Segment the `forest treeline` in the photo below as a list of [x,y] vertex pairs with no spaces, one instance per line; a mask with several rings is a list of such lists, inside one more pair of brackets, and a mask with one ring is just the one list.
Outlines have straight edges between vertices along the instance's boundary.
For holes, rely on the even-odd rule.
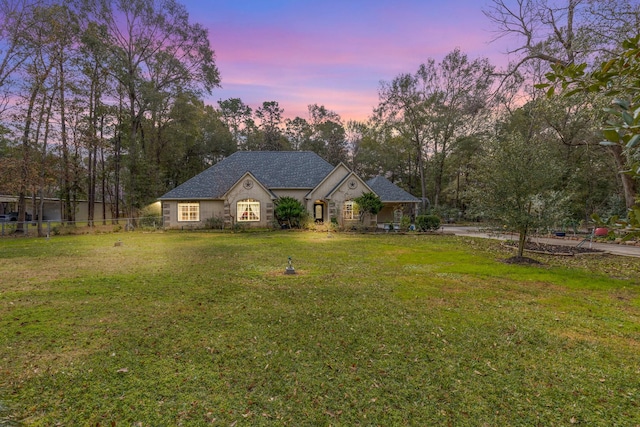
[[[516,190],[526,182],[541,183],[537,188],[528,188],[528,210],[552,217],[555,224],[576,224],[592,215],[624,215],[637,196],[635,177],[622,173],[632,162],[627,151],[615,144],[601,145],[611,94],[583,91],[567,96],[550,96],[546,74],[556,65],[587,64],[587,70],[621,54],[624,39],[634,36],[640,20],[639,6],[632,0],[492,0],[483,12],[498,36],[511,38],[510,67],[498,70],[487,58],[471,58],[459,48],[453,48],[442,60],[416,58],[421,65],[379,85],[378,102],[367,121],[344,121],[337,112],[310,100],[307,117],[288,118],[276,99],[247,106],[239,97],[218,101],[214,106],[204,103],[222,83],[206,28],[190,19],[185,7],[175,0],[0,0],[0,194],[19,195],[20,211],[39,212],[44,198],[53,197],[63,200],[63,219],[74,220],[76,201],[88,199],[90,221],[97,206],[113,209],[113,217],[134,217],[143,206],[237,150],[312,150],[334,165],[343,162],[365,178],[380,174],[423,200],[421,208],[449,217],[491,217],[488,182]],[[495,162],[497,152],[507,153],[514,148],[519,155]]]

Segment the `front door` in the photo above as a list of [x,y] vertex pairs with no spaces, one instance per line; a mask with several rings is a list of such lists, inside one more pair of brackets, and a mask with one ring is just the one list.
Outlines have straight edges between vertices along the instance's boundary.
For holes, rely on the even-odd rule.
[[315,203],[314,206],[314,218],[315,222],[323,222],[324,220],[324,204],[320,203]]

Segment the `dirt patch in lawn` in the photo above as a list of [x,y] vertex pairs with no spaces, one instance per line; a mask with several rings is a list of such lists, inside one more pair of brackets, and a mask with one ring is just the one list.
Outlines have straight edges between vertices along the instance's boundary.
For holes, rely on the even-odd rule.
[[531,265],[539,265],[542,263],[534,259],[527,257],[514,256],[503,261],[507,264]]
[[[570,256],[584,254],[600,254],[605,252],[600,250],[591,248],[583,247],[570,246],[531,242],[527,242],[524,249],[529,252],[543,254],[566,256]],[[507,243],[506,245],[510,247],[517,247],[517,242]]]

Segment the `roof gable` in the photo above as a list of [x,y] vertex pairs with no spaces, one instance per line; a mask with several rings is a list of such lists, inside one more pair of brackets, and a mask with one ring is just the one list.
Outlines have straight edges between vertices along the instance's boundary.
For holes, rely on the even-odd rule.
[[[343,177],[337,185],[328,192],[325,198],[329,199],[340,189],[344,186],[347,185],[350,190],[357,188],[359,182],[362,185],[361,192],[375,192],[369,185],[353,172],[351,170],[348,174]],[[351,189],[352,182],[356,182],[355,186]],[[345,184],[348,180],[350,183]]]
[[220,199],[245,173],[250,172],[266,189],[285,188],[294,188],[311,189],[315,187],[335,168],[314,152],[280,151],[238,151],[160,197],[160,199]]
[[225,199],[229,196],[231,192],[238,189],[239,187],[243,187],[244,190],[249,190],[253,189],[257,187],[261,191],[269,195],[272,199],[277,199],[277,197],[271,190],[267,188],[250,172],[247,172],[241,176],[239,180],[234,183],[223,195]]
[[316,197],[324,197],[323,188],[325,192],[335,187],[336,183],[341,182],[344,178],[344,176],[351,173],[350,169],[348,168],[341,162],[336,166],[320,181],[316,185],[313,189],[308,192],[305,198],[311,198],[313,194]]
[[416,203],[420,202],[420,199],[412,195],[391,182],[383,176],[377,176],[367,181],[367,185],[379,196],[382,202],[412,202]]

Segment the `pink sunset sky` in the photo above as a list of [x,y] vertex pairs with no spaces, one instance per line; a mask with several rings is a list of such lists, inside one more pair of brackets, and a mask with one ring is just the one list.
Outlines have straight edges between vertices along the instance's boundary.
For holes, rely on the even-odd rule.
[[277,101],[287,117],[308,117],[307,108],[308,104],[318,104],[336,112],[345,120],[365,120],[377,104],[380,81],[390,81],[401,73],[414,73],[429,57],[438,61],[458,46],[471,60],[486,56],[495,65],[504,67],[507,62],[505,39],[490,43],[495,37],[491,24],[482,12],[490,0],[327,0],[323,1],[291,0],[185,0],[191,22],[197,22],[208,28],[212,47],[216,54],[216,62],[221,74],[222,88],[215,89],[206,102],[216,105],[218,100],[240,98],[254,109],[266,101]]

